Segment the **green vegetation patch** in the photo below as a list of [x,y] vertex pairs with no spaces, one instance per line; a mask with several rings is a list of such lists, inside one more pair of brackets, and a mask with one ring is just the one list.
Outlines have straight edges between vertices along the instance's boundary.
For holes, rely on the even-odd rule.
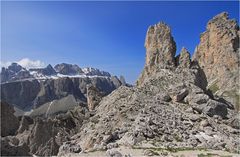
[[[201,153],[202,154],[198,154],[198,157],[212,157],[219,156],[219,154],[209,153],[205,154]],[[232,157],[232,155],[220,155],[220,157]]]
[[219,90],[219,88],[217,84],[218,83],[213,83],[208,89],[214,94],[215,93]]
[[150,149],[156,151],[168,151],[174,153],[179,151],[183,151],[198,150],[206,150],[204,149],[198,149],[200,148],[197,149],[189,147],[183,147],[175,148],[167,147],[169,148],[154,147],[144,147],[132,146],[132,149]]
[[198,154],[198,157],[211,157],[218,156],[218,154],[209,153],[205,154],[201,153],[202,154]]
[[226,96],[231,98],[236,102],[236,106],[235,106],[237,111],[240,111],[240,94],[239,96],[236,90],[232,90],[230,91],[225,91],[223,94],[223,96]]

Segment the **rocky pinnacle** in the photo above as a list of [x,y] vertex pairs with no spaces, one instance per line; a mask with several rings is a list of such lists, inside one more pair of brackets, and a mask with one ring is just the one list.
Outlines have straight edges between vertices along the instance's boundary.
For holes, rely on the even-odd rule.
[[138,84],[142,84],[142,83],[146,77],[155,71],[159,68],[175,66],[175,58],[176,48],[176,44],[172,36],[170,27],[166,24],[162,22],[159,22],[158,24],[150,26],[148,29],[146,36],[145,42],[146,54],[146,60],[144,70],[137,83]]

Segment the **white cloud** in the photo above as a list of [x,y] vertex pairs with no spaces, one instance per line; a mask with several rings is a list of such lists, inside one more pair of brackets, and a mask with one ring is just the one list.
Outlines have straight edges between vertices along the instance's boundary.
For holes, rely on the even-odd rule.
[[17,61],[18,64],[28,69],[31,68],[40,68],[45,66],[45,63],[39,60],[31,60],[28,58],[24,58],[19,61]]
[[[28,58],[24,58],[18,61],[13,61],[16,63],[17,63],[23,67],[28,69],[33,68],[40,68],[45,67],[45,63],[39,60],[32,60]],[[12,63],[14,62],[8,62],[10,61],[6,62],[2,62],[1,60],[0,65],[2,67],[6,67],[8,66]]]

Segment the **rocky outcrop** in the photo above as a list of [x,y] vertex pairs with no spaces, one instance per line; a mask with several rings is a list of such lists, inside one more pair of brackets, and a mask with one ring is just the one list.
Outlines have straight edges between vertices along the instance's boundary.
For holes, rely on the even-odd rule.
[[[72,151],[76,153],[80,151],[81,150],[80,146],[79,149],[78,149],[67,142],[68,141],[69,141],[71,136],[72,136],[77,132],[78,132],[82,125],[83,121],[88,119],[89,118],[89,114],[87,114],[87,108],[80,106],[72,110],[69,110],[67,113],[63,114],[59,114],[50,118],[45,119],[37,117],[38,118],[34,118],[34,123],[31,125],[29,134],[28,135],[28,144],[31,153],[36,155],[43,156],[48,156],[57,155],[60,149],[71,152]],[[71,149],[66,148],[69,146],[70,147],[71,145]],[[62,146],[61,148],[59,147]]]
[[59,152],[58,155],[59,156],[65,156],[65,154],[74,153],[80,153],[81,151],[81,147],[78,145],[73,144],[69,142],[64,142],[59,149],[60,154]]
[[190,54],[187,50],[187,49],[183,47],[181,50],[180,55],[179,55],[176,57],[177,61],[177,66],[180,68],[190,68],[191,64]]
[[235,115],[234,115],[230,121],[230,124],[233,128],[240,129],[240,113],[239,113]]
[[[82,107],[77,107],[70,111],[65,114],[59,114],[56,116],[46,119],[38,117],[33,119],[27,116],[21,117],[20,125],[16,135],[3,137],[1,139],[1,155],[8,156],[29,156],[33,154],[40,156],[48,156],[57,155],[60,146],[65,142],[69,140],[72,135],[78,131],[79,127],[81,127],[83,120],[88,119],[89,115],[86,114],[88,108]],[[12,128],[16,128],[18,127],[12,126],[13,122],[9,120],[10,124],[7,126]],[[5,127],[1,129],[7,130]],[[17,122],[17,117],[16,120]]]
[[14,116],[14,112],[15,112],[12,106],[6,103],[1,101],[1,137],[5,136],[14,135],[15,135],[17,130],[19,126],[19,122],[17,118]]
[[88,109],[91,111],[95,109],[95,108],[99,103],[104,95],[102,95],[104,94],[100,92],[96,87],[92,86],[88,86],[87,89],[87,99]]
[[157,24],[149,27],[147,33],[145,42],[146,52],[146,64],[147,68],[149,66],[150,69],[155,66],[161,65],[165,66],[166,65],[173,65],[175,64],[174,59],[176,48],[176,44],[171,34],[171,31],[169,26],[162,22],[161,22]]
[[215,94],[221,97],[234,104],[237,109],[239,105],[239,97],[240,93],[238,92],[239,86],[239,37],[240,33],[238,24],[236,20],[228,18],[228,13],[224,12],[211,19],[207,25],[207,30],[203,33],[201,35],[199,44],[196,48],[195,52],[193,56],[193,60],[197,61],[203,70],[207,78],[209,91],[210,89],[214,95]]
[[29,140],[30,152],[37,155],[44,156],[56,155],[58,151],[59,147],[56,143],[55,138],[56,135],[58,130],[54,130],[57,128],[53,125],[55,124],[52,120],[44,121],[40,119],[36,119],[34,123],[34,124],[33,128],[29,137]]
[[137,82],[138,85],[141,85],[147,77],[152,74],[158,70],[158,68],[165,68],[175,66],[175,62],[176,44],[171,34],[171,30],[169,26],[162,22],[161,22],[157,24],[149,27],[147,33],[145,41],[146,55],[146,60],[144,69],[141,76],[140,77]]
[[1,156],[31,156],[31,154],[29,152],[29,148],[27,144],[26,143],[22,143],[15,137],[7,136],[9,137],[5,137],[1,138]]
[[32,123],[33,125],[33,119],[27,116],[22,116],[20,122],[19,129],[18,127],[17,133],[20,134],[27,130],[31,129],[29,128]]

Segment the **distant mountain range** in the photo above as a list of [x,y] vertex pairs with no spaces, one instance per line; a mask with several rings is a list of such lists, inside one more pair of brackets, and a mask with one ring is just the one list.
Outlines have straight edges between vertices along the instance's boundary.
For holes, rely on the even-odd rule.
[[50,64],[44,68],[27,69],[16,63],[12,63],[8,68],[3,67],[1,73],[1,100],[7,102],[15,107],[16,113],[18,115],[28,114],[29,115],[42,115],[46,113],[53,114],[60,112],[65,112],[70,109],[80,105],[86,105],[89,90],[87,89],[95,89],[100,95],[104,96],[110,93],[114,90],[122,85],[127,85],[123,76],[120,76],[120,80],[117,76],[111,76],[111,74],[107,72],[94,68],[89,67],[87,68],[81,68],[77,65],[68,64],[64,63],[58,64],[53,68]]
[[94,68],[90,67],[85,68],[81,68],[77,65],[73,64],[75,65],[64,63],[58,64],[53,68],[50,64],[44,68],[36,68],[27,70],[27,69],[16,63],[12,63],[11,65],[7,67],[8,68],[3,67],[1,73],[1,83],[8,82],[19,81],[17,80],[32,79],[42,80],[51,79],[55,79],[63,77],[111,77],[110,73]]

